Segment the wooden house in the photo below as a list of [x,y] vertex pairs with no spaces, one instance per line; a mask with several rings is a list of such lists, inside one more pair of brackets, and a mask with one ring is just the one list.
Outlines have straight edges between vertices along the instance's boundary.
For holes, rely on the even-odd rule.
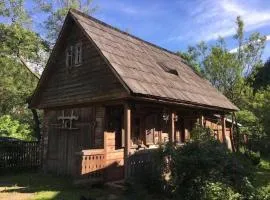
[[180,57],[174,53],[138,38],[75,10],[70,10],[65,20],[64,24],[48,62],[31,100],[30,107],[44,110],[44,122],[42,127],[43,165],[46,170],[61,174],[91,178],[102,177],[106,180],[116,180],[128,175],[128,159],[133,153],[143,149],[156,148],[159,144],[169,141],[181,144],[190,139],[190,132],[196,121],[215,130],[218,139],[231,145],[231,128],[226,126],[225,115],[239,109],[219,92],[206,80],[201,77]]

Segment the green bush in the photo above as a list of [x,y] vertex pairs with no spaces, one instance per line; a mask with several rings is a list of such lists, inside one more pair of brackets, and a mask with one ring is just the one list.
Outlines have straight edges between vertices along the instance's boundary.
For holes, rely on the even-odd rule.
[[155,193],[162,191],[162,194],[173,199],[180,199],[191,200],[195,199],[202,200],[229,199],[233,200],[252,199],[259,199],[258,194],[256,190],[251,183],[251,180],[253,176],[254,168],[248,158],[241,153],[236,154],[228,150],[226,146],[218,141],[207,136],[197,138],[181,147],[176,148],[173,144],[169,144],[160,147],[155,157],[155,166],[153,171],[146,176],[141,177],[140,183],[143,183],[150,190]]
[[254,165],[258,165],[260,162],[260,155],[258,151],[257,153],[250,150],[246,150],[245,153],[246,157],[251,160],[252,164]]
[[33,139],[30,127],[28,124],[21,123],[17,120],[11,119],[13,118],[9,115],[4,115],[0,117],[0,136],[3,137],[12,137],[24,140],[31,140]]

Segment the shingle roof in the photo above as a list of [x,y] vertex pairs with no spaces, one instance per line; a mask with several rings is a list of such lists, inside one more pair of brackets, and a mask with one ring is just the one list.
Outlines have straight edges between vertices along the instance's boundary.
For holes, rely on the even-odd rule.
[[[125,32],[120,31],[115,28],[96,19],[86,15],[76,10],[71,10],[70,13],[96,45],[104,56],[119,75],[122,80],[131,91],[132,94],[150,97],[155,97],[168,100],[208,106],[231,110],[238,110],[238,108],[232,103],[206,80],[201,77],[197,74],[187,65],[183,59],[174,53],[150,43],[142,40]],[[171,70],[176,70],[178,74],[172,73],[168,73],[168,71],[164,70],[164,66]]]

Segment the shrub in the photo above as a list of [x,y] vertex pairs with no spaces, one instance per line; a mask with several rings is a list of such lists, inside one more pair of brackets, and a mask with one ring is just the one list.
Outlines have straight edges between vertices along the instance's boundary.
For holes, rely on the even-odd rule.
[[4,115],[0,117],[0,136],[8,137],[12,137],[25,140],[29,140],[33,139],[31,133],[30,126],[27,124],[21,123],[17,120],[11,119],[13,118],[9,115]]
[[252,164],[254,165],[258,165],[260,162],[260,154],[258,152],[256,153],[250,150],[246,150],[245,153],[246,157],[251,160]]
[[[208,131],[204,137],[195,137],[189,142],[183,146],[177,148],[171,144],[161,146],[155,158],[155,169],[147,176],[142,177],[144,178],[143,184],[147,182],[148,188],[156,193],[158,191],[162,191],[167,197],[171,197],[177,199],[182,199],[189,200],[196,199],[200,200],[229,199],[233,200],[248,199],[258,199],[257,191],[255,190],[250,181],[252,178],[254,168],[248,158],[241,153],[236,154],[228,150],[226,146],[218,141],[213,139]],[[154,186],[150,188],[149,185]]]

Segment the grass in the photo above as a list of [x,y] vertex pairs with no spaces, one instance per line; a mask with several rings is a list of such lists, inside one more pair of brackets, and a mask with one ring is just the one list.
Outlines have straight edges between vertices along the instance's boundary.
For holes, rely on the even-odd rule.
[[262,158],[260,163],[257,169],[255,179],[253,183],[256,188],[262,193],[264,194],[262,195],[266,195],[268,196],[264,198],[266,199],[270,199],[270,157],[266,158]]
[[74,186],[71,179],[66,177],[59,177],[51,175],[47,175],[40,173],[35,173],[26,173],[0,176],[0,200],[4,199],[21,200],[79,200],[82,195],[87,198],[95,200],[135,200],[158,199],[156,198],[151,198],[147,192],[147,191],[142,188],[138,190],[138,188],[129,189],[125,191],[118,189],[111,188],[104,186],[88,187],[78,186]]
[[74,186],[71,179],[66,177],[58,177],[50,175],[45,175],[41,173],[23,173],[10,176],[1,176],[0,181],[0,199],[8,199],[39,200],[79,200],[82,195],[88,198],[99,199],[106,199],[109,194],[110,196],[110,190],[103,188],[87,188],[82,186],[78,187]]
[[[41,173],[33,172],[31,173],[23,173],[19,174],[9,175],[0,176],[0,199],[25,200],[79,200],[82,195],[88,198],[99,200],[119,199],[120,200],[131,200],[158,199],[158,197],[151,195],[143,188],[130,188],[126,191],[121,191],[103,186],[89,188],[91,187],[74,186],[71,179],[66,177],[59,177],[51,175],[46,175]],[[257,168],[256,175],[254,179],[253,184],[265,197],[264,199],[270,199],[270,158],[262,158],[260,164]]]

